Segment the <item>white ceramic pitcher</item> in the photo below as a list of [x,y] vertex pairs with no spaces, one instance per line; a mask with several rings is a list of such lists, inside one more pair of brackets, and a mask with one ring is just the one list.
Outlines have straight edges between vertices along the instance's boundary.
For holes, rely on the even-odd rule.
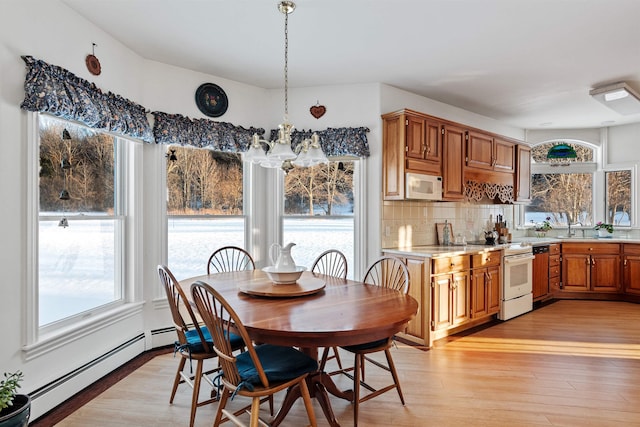
[[273,243],[270,248],[270,257],[276,271],[295,271],[296,267],[295,263],[291,255],[291,248],[297,244],[293,243],[289,243],[283,247],[277,243]]

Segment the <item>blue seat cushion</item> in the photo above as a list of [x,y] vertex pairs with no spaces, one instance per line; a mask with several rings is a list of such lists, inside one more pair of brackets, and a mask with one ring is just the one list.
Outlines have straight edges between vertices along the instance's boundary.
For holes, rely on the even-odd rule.
[[[187,343],[186,347],[193,353],[199,353],[204,351],[204,349],[197,330],[194,328],[185,333],[187,339]],[[242,347],[244,344],[240,336],[235,334],[231,333],[231,344],[234,349]],[[206,326],[202,326],[204,327],[200,327],[204,338],[207,343],[213,348],[213,340],[209,331]],[[177,347],[181,344],[176,343]]]
[[347,346],[343,346],[342,348],[348,351],[353,352],[361,351],[370,349],[385,345],[389,339],[385,338],[383,339],[371,342],[355,345]]
[[[294,348],[267,344],[263,344],[255,347],[256,352],[261,363],[264,371],[269,381],[285,381],[293,379],[307,373],[315,372],[318,367],[317,361]],[[260,384],[260,378],[248,351],[238,355],[236,359],[236,363],[238,371],[243,383],[256,384]]]

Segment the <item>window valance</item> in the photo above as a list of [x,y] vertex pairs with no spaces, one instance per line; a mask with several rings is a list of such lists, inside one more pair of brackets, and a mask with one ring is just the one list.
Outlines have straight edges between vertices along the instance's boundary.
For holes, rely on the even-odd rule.
[[104,93],[94,84],[77,76],[65,69],[28,56],[22,56],[28,69],[25,81],[25,96],[20,108],[30,111],[39,112],[46,112],[65,119],[78,121],[89,127],[127,136],[147,142],[153,142],[152,131],[145,112],[145,108],[111,92]]
[[[368,142],[366,134],[370,130],[365,127],[347,127],[343,128],[330,128],[320,131],[315,131],[318,135],[322,149],[327,156],[345,156],[368,157],[370,153]],[[310,138],[314,131],[312,130],[294,130],[292,133],[292,148],[294,148],[305,139]],[[271,130],[270,140],[275,141],[277,138],[278,129]]]
[[230,123],[213,121],[208,119],[193,119],[177,114],[169,114],[161,112],[153,112],[154,119],[153,133],[157,144],[170,144],[187,145],[202,148],[208,148],[216,151],[233,152],[244,152],[249,148],[254,133],[261,135],[265,134],[265,129],[251,127],[247,129]]

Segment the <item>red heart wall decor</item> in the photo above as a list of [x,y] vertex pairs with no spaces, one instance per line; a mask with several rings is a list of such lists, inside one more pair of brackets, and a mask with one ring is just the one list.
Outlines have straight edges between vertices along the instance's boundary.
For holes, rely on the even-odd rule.
[[313,117],[317,119],[318,119],[323,116],[326,112],[326,107],[321,105],[315,105],[310,108],[310,112]]

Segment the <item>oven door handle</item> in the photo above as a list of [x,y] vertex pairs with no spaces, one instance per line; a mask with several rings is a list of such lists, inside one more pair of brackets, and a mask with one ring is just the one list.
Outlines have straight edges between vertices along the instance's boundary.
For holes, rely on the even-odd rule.
[[521,255],[517,256],[505,256],[503,259],[505,264],[524,261],[533,260],[535,257],[532,255]]

